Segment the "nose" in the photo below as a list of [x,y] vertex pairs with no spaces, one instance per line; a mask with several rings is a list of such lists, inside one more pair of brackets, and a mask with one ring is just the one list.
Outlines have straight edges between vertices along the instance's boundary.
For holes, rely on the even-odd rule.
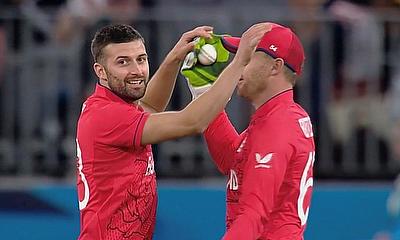
[[131,64],[130,73],[131,75],[138,76],[143,76],[144,74],[144,66],[143,66],[140,64],[136,62],[133,62],[133,64]]

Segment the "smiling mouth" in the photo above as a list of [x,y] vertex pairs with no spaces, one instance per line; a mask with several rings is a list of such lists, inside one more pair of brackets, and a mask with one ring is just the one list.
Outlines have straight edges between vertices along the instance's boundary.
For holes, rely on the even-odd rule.
[[143,83],[145,81],[143,80],[131,80],[126,82],[129,84],[135,85],[139,85]]

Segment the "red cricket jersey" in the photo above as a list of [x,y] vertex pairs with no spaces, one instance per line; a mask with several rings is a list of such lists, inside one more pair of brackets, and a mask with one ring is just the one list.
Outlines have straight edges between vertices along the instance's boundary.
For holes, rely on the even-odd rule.
[[227,206],[226,219],[227,231],[223,239],[229,239],[252,240],[256,239],[269,240],[302,240],[308,215],[313,183],[313,165],[315,157],[315,148],[311,122],[307,113],[297,104],[293,100],[293,91],[289,90],[275,96],[263,105],[253,114],[249,127],[239,136],[224,112],[220,114],[212,123],[205,132],[205,136],[209,150],[219,170],[229,177],[227,185]]
[[122,239],[127,240],[152,239],[155,222],[157,204],[156,179],[151,145],[141,146],[141,138],[144,125],[149,115],[136,105],[127,103],[106,88],[98,84],[94,93],[84,102],[77,128],[77,145],[78,165],[77,182],[80,212],[81,228],[79,239],[113,240]]

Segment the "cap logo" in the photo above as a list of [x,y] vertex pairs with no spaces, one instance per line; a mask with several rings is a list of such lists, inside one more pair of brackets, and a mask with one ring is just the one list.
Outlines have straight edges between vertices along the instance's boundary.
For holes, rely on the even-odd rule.
[[275,52],[276,52],[278,48],[274,45],[270,45],[269,49]]

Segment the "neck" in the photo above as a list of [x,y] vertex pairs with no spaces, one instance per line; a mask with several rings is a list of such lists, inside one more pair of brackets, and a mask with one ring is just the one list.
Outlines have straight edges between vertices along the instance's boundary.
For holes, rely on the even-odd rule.
[[111,90],[107,82],[103,80],[100,79],[99,78],[97,83],[102,86]]

